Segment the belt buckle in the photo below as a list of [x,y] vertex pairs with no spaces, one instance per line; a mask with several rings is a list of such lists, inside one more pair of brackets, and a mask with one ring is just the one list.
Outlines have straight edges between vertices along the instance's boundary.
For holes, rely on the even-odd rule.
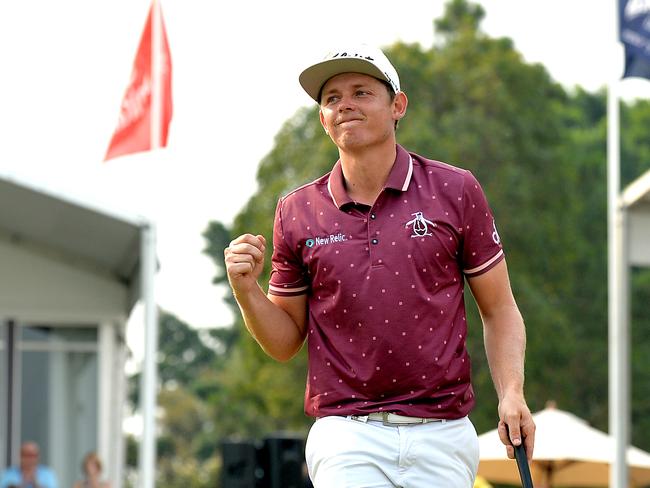
[[[391,413],[392,412],[383,412],[382,416],[383,420],[383,424],[387,426],[403,426],[424,424],[436,420],[416,417],[406,417]],[[391,415],[398,418],[391,419]]]
[[389,412],[382,412],[382,424],[385,426],[393,426],[402,425],[398,422],[397,422],[389,420],[389,416],[392,414]]
[[394,415],[390,412],[382,412],[382,422],[384,426],[397,426],[408,425],[413,424],[418,422],[401,421],[398,419],[392,419],[391,421],[391,415]]

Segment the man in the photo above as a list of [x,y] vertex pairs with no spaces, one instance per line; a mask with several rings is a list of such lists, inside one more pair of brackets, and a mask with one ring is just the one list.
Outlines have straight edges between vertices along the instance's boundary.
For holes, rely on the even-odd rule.
[[225,251],[228,278],[250,333],[270,356],[284,362],[293,357],[308,338],[309,367],[305,400],[305,413],[317,418],[307,439],[306,454],[310,476],[316,488],[421,487],[472,487],[478,464],[477,434],[467,416],[474,404],[465,339],[464,279],[468,281],[482,316],[487,355],[499,400],[499,432],[509,457],[514,457],[513,445],[524,443],[528,457],[532,458],[535,426],[523,395],[525,334],[523,321],[511,292],[502,246],[488,204],[477,181],[470,172],[410,153],[396,143],[395,128],[409,106],[395,69],[380,50],[365,46],[335,51],[300,74],[301,87],[319,104],[321,125],[338,148],[340,157],[330,173],[280,199],[275,217],[272,268],[268,295],[256,283],[263,268],[266,239],[260,235],[245,234],[235,239]]
[[43,465],[39,465],[39,460],[40,454],[38,445],[33,442],[26,442],[22,444],[20,452],[20,467],[12,467],[6,470],[0,481],[0,488],[57,488],[58,484],[54,472],[49,468]]

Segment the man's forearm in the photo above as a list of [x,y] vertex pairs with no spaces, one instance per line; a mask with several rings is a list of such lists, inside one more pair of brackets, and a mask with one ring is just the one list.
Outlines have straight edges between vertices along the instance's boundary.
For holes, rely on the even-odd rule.
[[304,333],[299,326],[287,312],[272,302],[264,293],[258,285],[244,295],[234,294],[243,316],[246,327],[265,352],[270,356],[279,361],[288,361],[298,352],[304,340]]
[[511,393],[523,396],[524,378],[524,362],[526,342],[525,329],[522,317],[516,306],[510,306],[490,317],[483,317],[484,325],[484,339],[486,352],[491,374],[498,397],[500,402],[506,394]]

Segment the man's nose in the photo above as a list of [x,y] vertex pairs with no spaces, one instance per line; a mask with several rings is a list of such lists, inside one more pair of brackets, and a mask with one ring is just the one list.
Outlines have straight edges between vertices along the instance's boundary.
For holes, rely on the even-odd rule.
[[342,96],[338,108],[340,113],[341,112],[353,110],[357,107],[356,106],[354,102],[354,98],[351,96]]

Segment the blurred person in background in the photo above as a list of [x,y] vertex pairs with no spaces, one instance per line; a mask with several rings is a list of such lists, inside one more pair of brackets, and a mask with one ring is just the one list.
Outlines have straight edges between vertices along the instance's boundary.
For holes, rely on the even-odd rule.
[[81,468],[84,478],[76,482],[73,486],[73,488],[110,488],[110,482],[101,480],[102,464],[98,456],[95,452],[90,452],[84,457]]
[[16,467],[11,467],[6,470],[0,480],[0,488],[58,488],[57,478],[53,470],[46,466],[39,464],[40,452],[38,445],[35,442],[29,441],[22,444],[20,452],[20,466]]

